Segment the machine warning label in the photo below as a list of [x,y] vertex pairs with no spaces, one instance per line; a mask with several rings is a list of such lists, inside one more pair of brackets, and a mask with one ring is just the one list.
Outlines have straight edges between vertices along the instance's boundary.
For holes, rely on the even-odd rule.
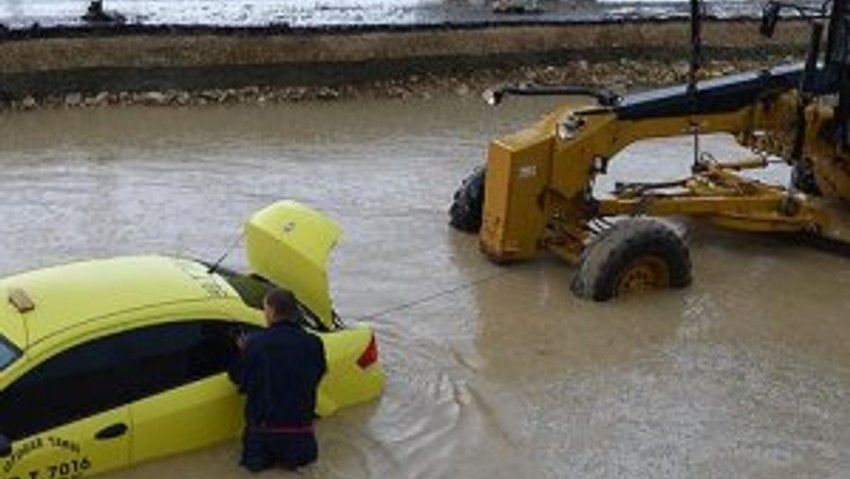
[[521,179],[537,177],[537,165],[526,165],[522,166],[518,169],[518,177]]

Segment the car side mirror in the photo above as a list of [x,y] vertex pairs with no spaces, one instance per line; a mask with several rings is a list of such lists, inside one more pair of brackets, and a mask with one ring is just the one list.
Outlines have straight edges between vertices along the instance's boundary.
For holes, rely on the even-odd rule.
[[760,34],[767,38],[772,38],[776,25],[780,17],[779,16],[781,5],[778,3],[771,1],[766,4],[763,9],[762,14],[760,28]]
[[12,454],[12,443],[4,434],[0,434],[0,457],[6,457]]

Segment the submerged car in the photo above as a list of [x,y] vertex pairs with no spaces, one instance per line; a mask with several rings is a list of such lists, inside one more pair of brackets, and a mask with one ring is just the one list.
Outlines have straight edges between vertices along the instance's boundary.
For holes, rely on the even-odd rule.
[[294,202],[278,202],[254,214],[245,225],[244,238],[250,273],[242,273],[194,260],[162,256],[141,256],[87,261],[22,273],[0,280],[0,293],[8,295],[0,306],[0,479],[54,479],[87,476],[236,437],[242,429],[242,399],[225,372],[238,353],[234,336],[264,327],[262,299],[267,290],[277,285],[293,290],[302,306],[304,326],[324,341],[328,369],[317,392],[317,415],[325,416],[344,406],[373,399],[381,393],[383,378],[374,333],[368,325],[345,326],[332,310],[327,277],[327,257],[340,236],[340,227],[321,213]]

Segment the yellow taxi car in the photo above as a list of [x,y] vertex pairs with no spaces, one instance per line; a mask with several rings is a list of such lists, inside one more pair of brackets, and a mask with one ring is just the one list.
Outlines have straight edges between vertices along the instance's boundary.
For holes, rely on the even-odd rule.
[[0,280],[0,291],[8,297],[0,306],[0,479],[57,479],[87,476],[170,454],[201,447],[239,435],[242,425],[242,400],[225,373],[238,351],[232,338],[241,332],[263,327],[262,297],[273,284],[292,289],[302,304],[305,326],[323,340],[329,368],[318,389],[316,414],[327,415],[341,407],[377,397],[384,383],[374,333],[368,325],[345,326],[331,308],[327,275],[327,257],[340,236],[340,228],[323,214],[295,202],[278,202],[254,214],[245,225],[244,238],[250,273],[240,273],[197,261],[165,256],[141,256],[87,261],[23,273]]

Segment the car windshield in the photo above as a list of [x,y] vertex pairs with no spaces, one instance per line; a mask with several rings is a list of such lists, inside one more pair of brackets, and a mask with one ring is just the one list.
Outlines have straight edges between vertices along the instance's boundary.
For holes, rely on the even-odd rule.
[[0,335],[0,371],[4,370],[5,368],[20,356],[20,350],[14,346],[11,342],[7,340],[4,336]]

